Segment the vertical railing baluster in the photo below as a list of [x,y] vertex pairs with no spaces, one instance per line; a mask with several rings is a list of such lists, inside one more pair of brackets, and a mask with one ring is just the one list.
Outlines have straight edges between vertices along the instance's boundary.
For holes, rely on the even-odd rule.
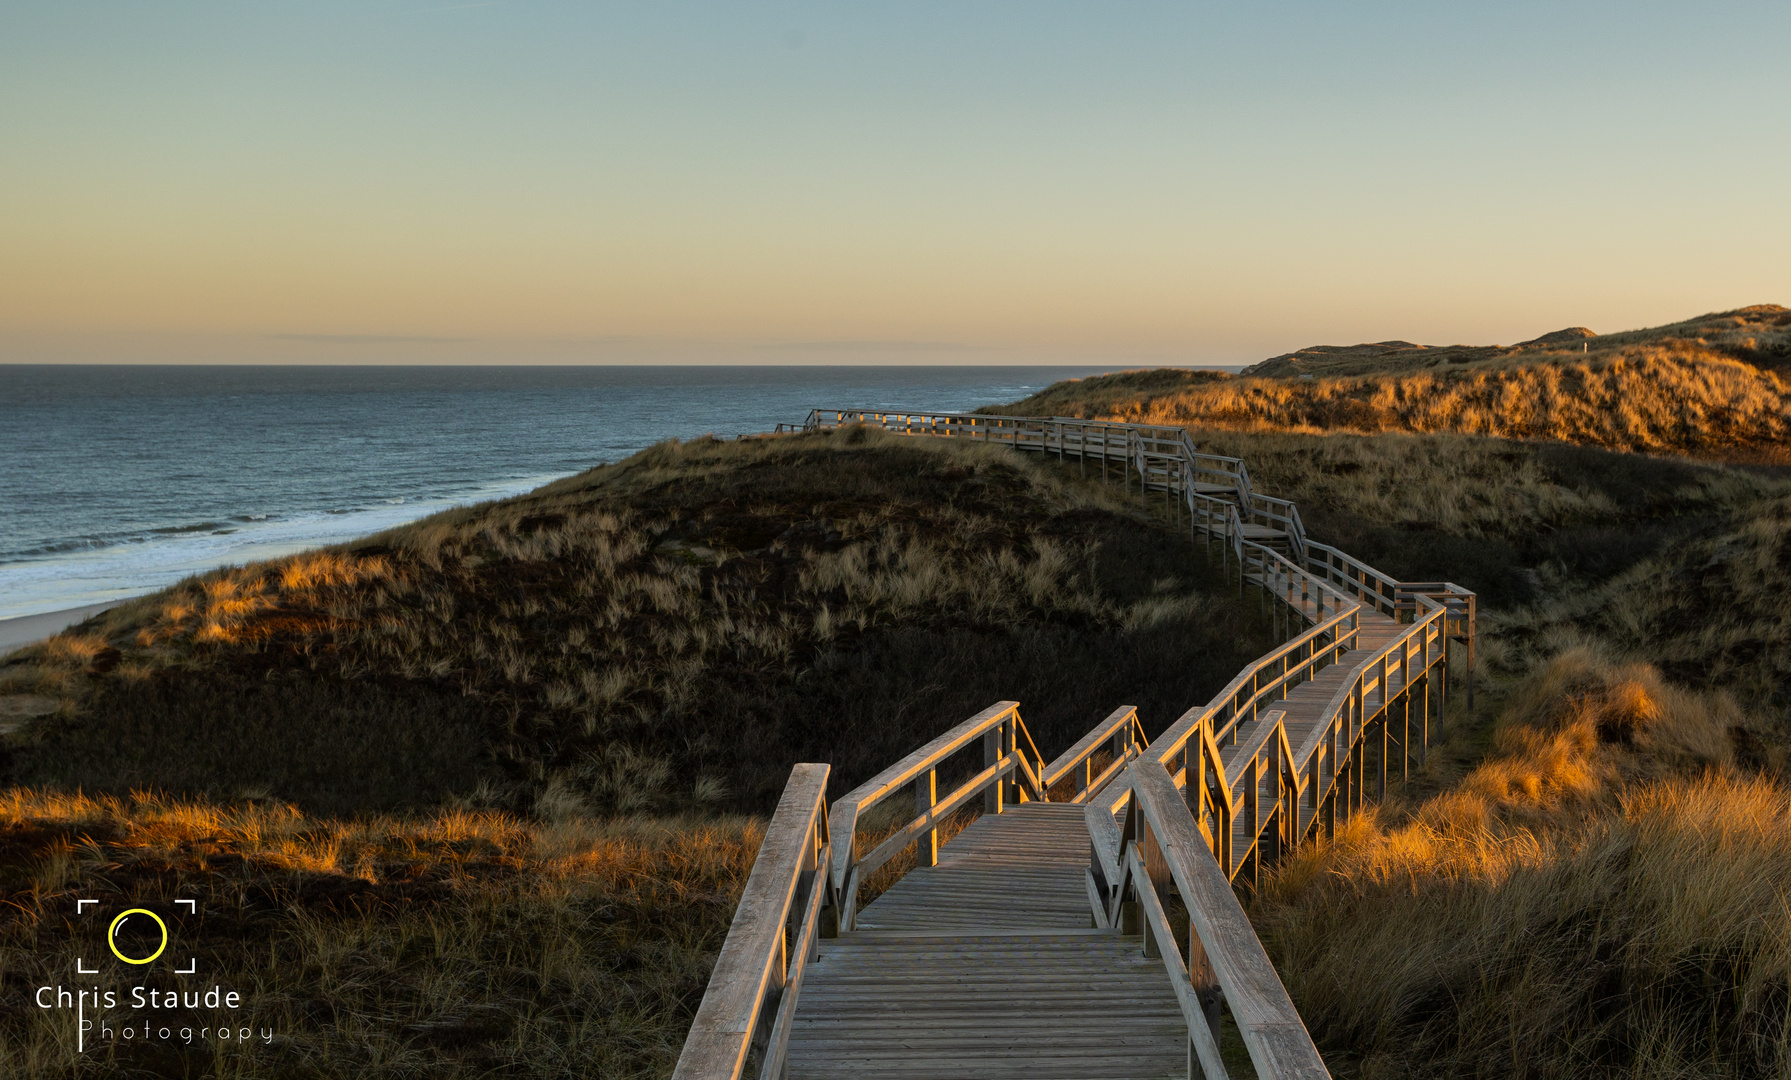
[[[929,819],[937,801],[937,769],[932,767],[915,780],[916,815]],[[932,867],[938,864],[937,827],[930,826],[921,833],[918,841],[917,854],[920,867]]]
[[[998,764],[1002,755],[1003,737],[1001,733],[1001,726],[997,726],[984,734],[984,769],[990,768]],[[1003,784],[998,776],[984,792],[984,809],[986,814],[997,815],[1003,812]]]

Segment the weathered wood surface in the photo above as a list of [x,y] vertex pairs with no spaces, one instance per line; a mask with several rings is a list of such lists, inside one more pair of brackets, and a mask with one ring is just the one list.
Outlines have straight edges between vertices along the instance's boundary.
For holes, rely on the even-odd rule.
[[[839,840],[835,847],[832,871],[835,889],[845,886],[848,873],[857,857],[852,840],[859,815],[865,810],[910,785],[924,773],[991,732],[1015,720],[1019,703],[1004,701],[996,703],[922,746],[836,801],[831,812],[832,832]],[[1004,776],[1022,767],[1019,756],[1004,754],[988,763]],[[992,776],[978,779],[978,783],[996,779]]]
[[1279,1078],[1328,1078],[1327,1070],[1232,890],[1230,879],[1212,860],[1204,838],[1199,834],[1174,783],[1157,763],[1145,758],[1128,769],[1128,778],[1138,806],[1163,853],[1168,868],[1189,912],[1193,934],[1203,944],[1206,962],[1211,965],[1258,1071]]
[[810,966],[790,1040],[787,1075],[793,1078],[1045,1078],[1164,1077],[1185,1075],[1188,1024],[1162,961],[1144,956],[1139,937],[1093,928],[1086,886],[1088,838],[1080,805],[1033,802],[979,819],[941,848],[938,866],[914,870],[862,910],[855,931],[821,943],[818,960]]
[[938,866],[914,869],[858,913],[857,930],[1020,930],[1089,928],[1091,917],[1084,884],[1088,839],[1080,805],[1031,801],[997,815],[983,815],[940,849]]
[[[1121,774],[1126,763],[1144,748],[1148,741],[1138,720],[1136,706],[1120,706],[1081,739],[1043,769],[1040,783],[1047,792],[1065,780],[1071,781],[1075,790],[1071,802],[1082,802],[1096,794],[1111,780]],[[1111,751],[1111,759],[1097,774],[1094,769],[1094,757],[1104,750]]]
[[[825,789],[830,767],[824,764],[797,764],[768,827],[674,1074],[674,1080],[711,1080],[742,1075],[758,1027],[774,1020],[765,1016],[767,1002],[783,992],[792,955],[786,949],[786,927],[805,875],[813,889],[803,925],[811,930],[823,879],[816,858],[825,852],[824,838],[817,852],[817,829],[825,838]],[[800,986],[804,956],[798,950],[793,982]]]
[[[839,929],[850,931],[857,926],[859,886],[865,878],[906,848],[917,845],[920,865],[929,868],[937,860],[937,829],[949,815],[982,794],[986,813],[998,816],[1010,799],[1015,805],[1048,797],[1040,776],[1045,767],[1013,701],[996,703],[919,748],[836,802],[830,815],[832,833],[839,837],[829,875],[838,898]],[[856,835],[858,817],[873,806],[911,785],[915,800],[915,816],[866,852],[859,852]],[[942,797],[938,793],[937,771],[947,760],[981,740],[985,767]]]
[[950,949],[932,951],[901,941],[870,944],[853,939],[827,943],[813,971],[792,1038],[787,1076],[794,1078],[882,1077],[927,1080],[978,1077],[1024,1080],[1087,1080],[1110,1077],[1162,1078],[1185,1075],[1186,1023],[1161,961],[1142,956],[1137,939],[1109,934],[1018,942],[1001,938],[960,937]]

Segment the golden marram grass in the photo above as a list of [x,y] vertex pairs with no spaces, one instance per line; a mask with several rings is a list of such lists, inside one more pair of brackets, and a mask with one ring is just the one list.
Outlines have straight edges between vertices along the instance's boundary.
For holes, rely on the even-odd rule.
[[1454,433],[1560,441],[1629,451],[1686,453],[1708,457],[1778,460],[1791,434],[1791,390],[1783,377],[1791,362],[1791,309],[1762,305],[1651,330],[1591,337],[1580,343],[1540,342],[1529,347],[1374,350],[1319,362],[1267,362],[1241,377],[1198,371],[1137,371],[1064,382],[1010,406],[987,410],[1259,432]]

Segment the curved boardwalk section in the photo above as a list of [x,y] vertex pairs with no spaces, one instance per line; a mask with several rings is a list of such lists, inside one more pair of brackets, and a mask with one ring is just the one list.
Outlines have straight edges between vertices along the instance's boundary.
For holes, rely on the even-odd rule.
[[[1242,670],[1211,702],[1190,709],[1148,745],[1131,706],[1121,706],[1049,764],[1035,749],[1015,702],[999,702],[936,738],[826,807],[824,765],[799,765],[775,815],[675,1074],[680,1080],[797,1077],[986,1078],[1227,1077],[1220,1017],[1229,1015],[1258,1078],[1327,1078],[1329,1074],[1233,892],[1310,837],[1330,830],[1421,759],[1447,692],[1450,642],[1465,645],[1471,699],[1475,596],[1447,582],[1399,582],[1306,536],[1295,505],[1255,491],[1242,460],[1200,453],[1182,430],[1048,418],[815,411],[805,429],[866,422],[906,435],[976,439],[1075,460],[1083,473],[1119,480],[1237,568],[1239,588],[1255,587],[1284,630],[1284,642]],[[865,882],[908,849],[919,864],[861,908]],[[913,815],[880,836],[859,826],[874,807],[912,799]],[[945,843],[940,831],[980,805],[981,814]],[[964,778],[942,794],[939,778]]]

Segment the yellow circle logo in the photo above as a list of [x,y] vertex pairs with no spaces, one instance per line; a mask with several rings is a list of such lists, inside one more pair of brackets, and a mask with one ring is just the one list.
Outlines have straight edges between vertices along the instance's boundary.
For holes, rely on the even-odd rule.
[[[168,942],[168,930],[162,919],[153,912],[140,908],[123,911],[112,923],[108,933],[108,943],[112,953],[125,963],[136,965],[148,964],[160,956],[165,949]],[[154,921],[159,930],[160,940],[153,953],[143,958],[133,958],[120,951],[116,938],[121,927],[131,915],[143,915]]]

